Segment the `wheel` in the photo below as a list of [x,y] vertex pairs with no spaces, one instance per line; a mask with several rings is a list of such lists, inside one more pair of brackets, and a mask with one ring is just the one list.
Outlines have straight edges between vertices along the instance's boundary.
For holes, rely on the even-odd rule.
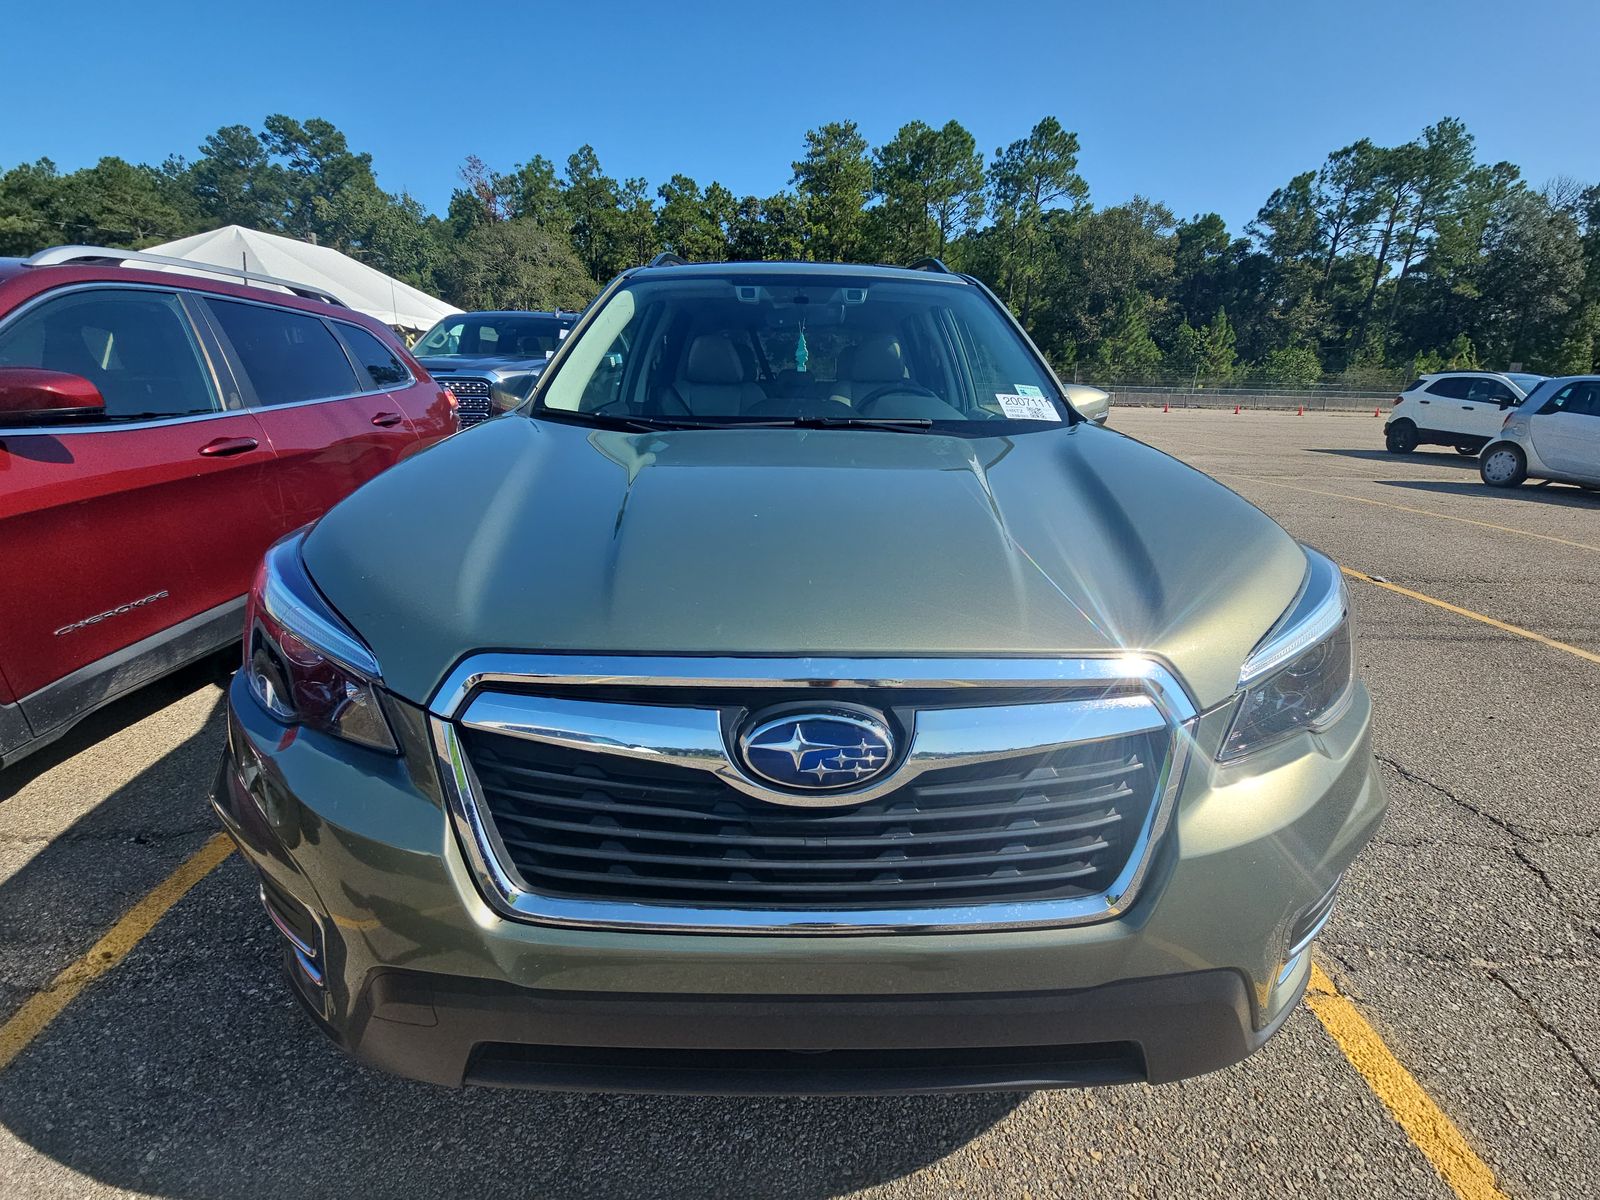
[[1520,486],[1526,479],[1526,460],[1522,450],[1509,443],[1501,443],[1486,449],[1480,461],[1480,475],[1484,483],[1494,487],[1511,488]]
[[1459,443],[1454,448],[1457,453],[1464,456],[1477,456],[1482,448],[1482,446],[1478,444]]
[[1399,421],[1389,427],[1386,438],[1386,446],[1390,452],[1398,454],[1410,454],[1418,445],[1418,434],[1415,425],[1409,421]]

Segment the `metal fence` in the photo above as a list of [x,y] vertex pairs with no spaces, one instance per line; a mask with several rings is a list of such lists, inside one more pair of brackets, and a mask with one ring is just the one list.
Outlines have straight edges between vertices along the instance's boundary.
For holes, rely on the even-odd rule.
[[1091,385],[1111,393],[1114,404],[1126,406],[1160,406],[1204,408],[1236,407],[1286,410],[1367,412],[1389,406],[1400,390],[1399,386],[1387,390],[1359,389],[1328,385],[1299,389],[1266,384],[1245,384],[1216,387],[1146,383],[1104,383],[1086,380]]

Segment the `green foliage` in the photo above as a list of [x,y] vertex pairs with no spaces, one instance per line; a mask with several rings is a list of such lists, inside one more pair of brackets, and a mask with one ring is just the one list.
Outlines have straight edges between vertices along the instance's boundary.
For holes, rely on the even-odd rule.
[[1079,138],[1049,115],[986,160],[961,124],[911,121],[875,147],[852,121],[829,122],[803,134],[788,191],[740,197],[680,173],[659,184],[607,174],[593,146],[580,146],[561,167],[537,154],[503,172],[469,155],[442,217],[380,187],[371,160],[328,121],[271,114],[259,128],[226,125],[205,138],[192,162],[173,156],[155,167],[110,156],[66,174],[47,158],[0,172],[0,254],[22,255],[65,241],[140,247],[233,222],[329,245],[465,306],[579,305],[605,280],[666,248],[691,259],[905,262],[930,253],[983,280],[1008,302],[1052,360],[1097,383],[1157,376],[1211,387],[1241,378],[1299,387],[1328,375],[1344,385],[1388,389],[1419,371],[1456,365],[1589,372],[1600,363],[1600,186],[1562,178],[1534,191],[1511,163],[1479,163],[1466,126],[1446,117],[1397,147],[1359,139],[1275,189],[1239,237],[1214,212],[1179,221],[1163,204],[1141,197],[1095,210],[1078,169]]
[[1262,362],[1257,373],[1258,379],[1262,382],[1290,388],[1303,389],[1313,386],[1322,379],[1322,366],[1315,351],[1307,345],[1292,345],[1273,350]]
[[558,306],[571,309],[582,308],[596,289],[563,233],[526,216],[484,223],[471,231],[461,242],[439,275],[458,304],[469,309],[517,308],[547,310]]
[[865,209],[874,178],[867,142],[853,121],[831,122],[805,134],[805,155],[791,166],[803,222],[805,258],[819,261],[842,262],[858,261],[867,256]]
[[1162,362],[1161,352],[1152,338],[1147,313],[1148,301],[1136,294],[1130,294],[1123,299],[1115,318],[1094,351],[1091,364],[1097,377],[1137,382],[1149,379],[1157,375]]
[[983,161],[972,135],[953,119],[937,130],[917,120],[902,127],[893,139],[873,152],[872,189],[879,202],[872,212],[876,241],[885,262],[908,262],[924,256],[944,257],[952,240],[975,226],[985,211]]

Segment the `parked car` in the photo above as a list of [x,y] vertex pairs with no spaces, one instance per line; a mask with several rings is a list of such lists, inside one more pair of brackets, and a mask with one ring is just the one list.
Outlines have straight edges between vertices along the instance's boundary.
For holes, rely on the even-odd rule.
[[1517,487],[1530,478],[1573,483],[1588,490],[1600,490],[1600,376],[1573,376],[1548,380],[1540,384],[1520,407],[1508,414],[1499,433],[1484,450],[1480,459],[1480,476],[1486,484],[1496,487]]
[[940,269],[741,263],[639,267],[609,284],[516,412],[399,465],[269,552],[252,594],[245,664],[233,682],[216,807],[256,872],[297,995],[333,1039],[369,1063],[432,1082],[621,1090],[827,1092],[1046,1087],[1176,1079],[1233,1063],[1266,1042],[1298,1002],[1341,878],[1384,814],[1340,571],[1243,499],[1178,461],[1083,418],[1023,330],[980,282]]
[[58,736],[91,711],[150,680],[239,639],[246,593],[263,551],[287,531],[306,524],[379,471],[455,429],[449,395],[429,379],[387,328],[309,287],[188,264],[213,278],[162,272],[171,261],[110,249],[67,247],[0,262],[0,764],[11,762]]
[[430,373],[457,396],[460,425],[465,428],[501,413],[526,399],[532,386],[579,317],[577,312],[548,312],[507,311],[459,313],[443,319],[416,343],[413,352]]
[[1498,431],[1506,411],[1520,404],[1532,388],[1546,377],[1530,374],[1471,371],[1426,374],[1413,381],[1395,400],[1384,429],[1387,449],[1393,453],[1408,454],[1421,445],[1433,444],[1451,446],[1464,455],[1476,455]]

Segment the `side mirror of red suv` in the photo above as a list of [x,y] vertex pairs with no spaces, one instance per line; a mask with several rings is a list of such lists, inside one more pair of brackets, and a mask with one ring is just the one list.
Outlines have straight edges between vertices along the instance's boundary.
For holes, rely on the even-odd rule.
[[96,414],[104,412],[104,399],[95,384],[84,377],[68,373],[34,368],[0,367],[0,420],[11,418],[65,417]]

